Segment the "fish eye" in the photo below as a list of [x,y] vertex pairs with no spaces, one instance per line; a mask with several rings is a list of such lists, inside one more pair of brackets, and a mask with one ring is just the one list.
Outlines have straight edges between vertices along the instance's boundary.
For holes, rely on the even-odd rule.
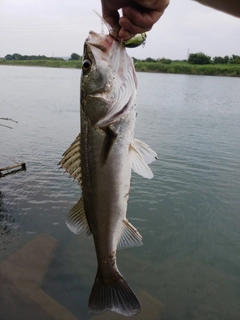
[[87,70],[88,72],[91,67],[91,61],[86,59],[85,59],[82,64],[82,68],[84,72],[85,71],[86,72]]

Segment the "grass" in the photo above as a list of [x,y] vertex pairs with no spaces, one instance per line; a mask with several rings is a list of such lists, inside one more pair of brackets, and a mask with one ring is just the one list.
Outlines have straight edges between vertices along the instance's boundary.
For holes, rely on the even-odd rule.
[[[145,72],[155,72],[164,73],[181,74],[204,75],[227,76],[236,77],[240,77],[240,64],[223,64],[193,65],[183,61],[181,62],[171,62],[170,64],[166,64],[159,62],[154,62],[138,61],[135,65],[136,71]],[[40,66],[44,67],[65,68],[81,68],[81,60],[69,60],[69,61],[57,59],[49,60],[50,59],[42,60],[8,60],[0,59],[0,65],[28,66]]]
[[79,60],[68,60],[70,61],[63,60],[59,60],[55,59],[51,60],[48,59],[44,60],[45,59],[37,60],[8,60],[0,59],[0,65],[4,65],[23,66],[39,66],[44,67],[63,68],[81,68],[81,61]]
[[225,76],[240,77],[240,64],[222,64],[216,65],[218,64],[198,65],[193,65],[186,62],[173,62],[170,64],[165,64],[158,62],[140,62],[140,61],[136,63],[135,67],[137,71],[148,72],[153,72],[168,73],[179,74],[206,75]]

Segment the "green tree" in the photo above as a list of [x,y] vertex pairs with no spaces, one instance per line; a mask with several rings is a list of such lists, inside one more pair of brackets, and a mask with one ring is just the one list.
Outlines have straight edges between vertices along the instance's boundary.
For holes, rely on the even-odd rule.
[[156,62],[156,60],[150,57],[149,57],[145,59],[145,62]]
[[159,59],[159,63],[160,62],[164,64],[171,64],[172,60],[170,59],[163,58]]
[[74,60],[79,60],[81,58],[80,55],[79,55],[76,53],[72,53],[71,56],[71,58],[69,59]]
[[213,57],[213,63],[216,64],[224,64],[225,62],[224,58],[223,58],[219,56],[215,56],[217,57]]
[[232,57],[231,57],[229,62],[232,64],[240,64],[240,56],[236,55],[232,55]]
[[224,58],[224,62],[225,64],[229,63],[229,56],[226,55]]
[[210,64],[211,62],[211,57],[204,54],[205,53],[199,52],[201,53],[197,53],[191,54],[189,55],[188,62],[191,64],[195,64],[199,65]]
[[11,54],[7,54],[5,57],[6,60],[13,60],[13,58]]
[[15,53],[12,55],[13,59],[14,60],[22,60],[22,55],[17,53]]

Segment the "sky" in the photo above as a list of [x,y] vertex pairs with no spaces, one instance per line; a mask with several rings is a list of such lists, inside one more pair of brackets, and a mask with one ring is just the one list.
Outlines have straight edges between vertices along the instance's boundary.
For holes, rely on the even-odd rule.
[[[101,21],[94,11],[101,13],[100,0],[0,0],[0,57],[10,54],[17,53],[24,55],[42,55],[60,57],[69,57],[74,51],[81,56],[84,42],[90,29],[100,33],[102,29]],[[193,0],[171,0],[170,4],[162,17],[148,34],[146,46],[128,50],[130,56],[140,59],[144,59],[148,57],[157,58],[167,58],[175,60],[187,59],[189,53],[202,52],[211,56],[240,55],[240,19],[201,5]]]

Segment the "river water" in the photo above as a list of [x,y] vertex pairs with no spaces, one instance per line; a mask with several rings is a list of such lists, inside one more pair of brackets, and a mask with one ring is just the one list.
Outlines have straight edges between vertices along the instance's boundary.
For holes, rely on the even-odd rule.
[[[136,137],[150,145],[158,154],[159,160],[150,165],[155,177],[150,181],[133,174],[127,217],[143,236],[145,246],[118,251],[118,267],[136,293],[143,292],[162,304],[161,320],[178,320],[204,319],[213,320],[237,320],[240,316],[240,79],[223,77],[138,73],[138,114],[136,126]],[[59,244],[42,285],[43,290],[66,308],[79,319],[90,319],[87,308],[88,299],[96,271],[96,262],[92,240],[73,235],[66,226],[64,221],[67,213],[80,197],[80,187],[56,166],[62,154],[79,133],[79,92],[80,70],[62,69],[0,66],[0,117],[14,118],[18,123],[0,120],[1,124],[12,126],[12,130],[0,126],[0,167],[26,161],[27,170],[0,178],[0,263],[41,233],[46,233],[58,240]],[[103,319],[112,319],[110,313]]]

